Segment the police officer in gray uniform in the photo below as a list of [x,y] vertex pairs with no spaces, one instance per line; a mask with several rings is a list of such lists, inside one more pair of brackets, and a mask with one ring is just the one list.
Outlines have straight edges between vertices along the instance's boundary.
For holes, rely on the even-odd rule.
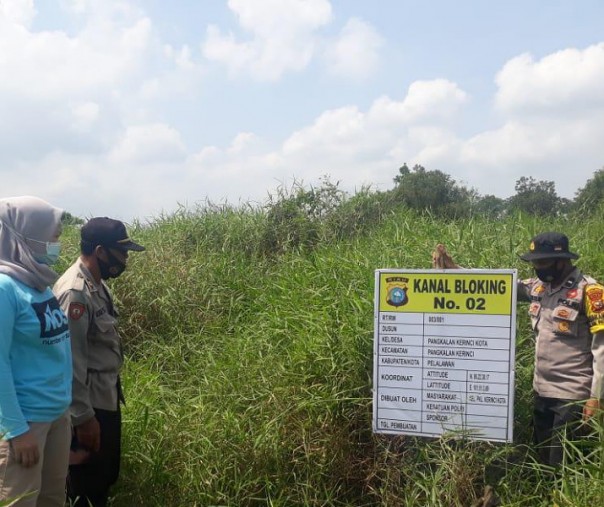
[[572,259],[578,259],[578,255],[569,251],[568,239],[565,235],[548,231],[533,238],[528,252],[521,256],[522,260],[532,263],[536,277],[519,282],[518,300],[530,301],[529,313],[536,340],[535,370],[533,383],[534,393],[534,433],[541,461],[552,466],[559,465],[564,457],[560,439],[565,431],[570,439],[578,437],[579,422],[590,417],[601,407],[604,394],[604,287],[572,265]]
[[[561,439],[564,432],[571,440],[581,435],[580,422],[587,419],[604,406],[604,287],[583,273],[570,262],[580,256],[569,251],[568,237],[557,232],[547,232],[534,236],[528,251],[520,258],[532,264],[536,277],[518,282],[518,300],[530,302],[529,313],[536,340],[536,349],[533,385],[534,393],[534,438],[537,445],[540,459],[545,464],[556,466],[562,462],[563,454]],[[459,267],[448,254],[444,245],[438,244],[432,256],[433,267],[440,269],[454,269]]]
[[97,217],[89,220],[81,229],[81,256],[57,281],[53,289],[67,317],[72,343],[73,367],[73,398],[70,411],[74,432],[67,488],[69,499],[77,506],[106,506],[110,488],[119,476],[121,427],[120,403],[123,399],[119,376],[123,360],[122,345],[117,326],[118,313],[114,306],[112,296],[104,280],[117,277],[125,270],[129,251],[144,251],[143,247],[130,239],[122,222],[105,217]]

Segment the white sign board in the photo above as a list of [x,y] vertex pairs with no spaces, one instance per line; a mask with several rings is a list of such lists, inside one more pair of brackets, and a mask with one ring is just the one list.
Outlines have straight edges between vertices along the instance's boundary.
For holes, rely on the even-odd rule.
[[403,434],[434,437],[450,431],[461,431],[467,437],[511,443],[513,436],[514,376],[516,319],[516,270],[414,270],[376,269],[375,289],[374,374],[373,429],[375,433]]

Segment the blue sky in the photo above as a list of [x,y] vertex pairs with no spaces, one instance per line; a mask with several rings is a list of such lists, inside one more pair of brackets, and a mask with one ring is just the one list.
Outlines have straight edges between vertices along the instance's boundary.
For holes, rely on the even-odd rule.
[[500,197],[513,196],[515,180],[524,175],[555,182],[558,194],[570,198],[604,163],[602,136],[604,124],[604,1],[549,1],[261,0],[0,0],[0,170],[3,196],[35,194],[79,216],[110,215],[126,220],[146,220],[209,199],[214,202],[264,202],[279,184],[289,189],[294,181],[315,185],[325,174],[350,193],[366,184],[381,189],[391,188],[398,166],[419,164],[450,174],[457,182]]

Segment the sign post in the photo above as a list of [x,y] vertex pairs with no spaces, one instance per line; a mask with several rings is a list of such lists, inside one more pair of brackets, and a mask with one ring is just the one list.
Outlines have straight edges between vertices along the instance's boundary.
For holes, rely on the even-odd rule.
[[516,270],[414,270],[380,269],[376,271],[375,296],[373,429],[375,433],[402,434],[434,437],[450,431],[462,432],[465,437],[511,443],[513,436],[514,376],[516,320]]

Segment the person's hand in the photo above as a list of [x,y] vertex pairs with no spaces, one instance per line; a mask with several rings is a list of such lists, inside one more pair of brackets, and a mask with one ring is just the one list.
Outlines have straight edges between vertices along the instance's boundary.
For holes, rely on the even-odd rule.
[[585,402],[583,409],[583,421],[587,420],[596,414],[600,408],[600,404],[599,400],[595,398],[591,398]]
[[9,440],[17,463],[19,463],[26,468],[32,467],[38,463],[40,457],[38,443],[34,434],[30,430]]
[[460,268],[453,260],[451,256],[447,253],[446,248],[443,244],[437,244],[435,249],[432,254],[432,265],[434,269],[458,269]]
[[91,451],[98,452],[100,448],[100,441],[101,435],[99,423],[95,416],[79,425],[74,428],[78,443],[83,447]]
[[78,465],[86,463],[90,460],[91,456],[91,452],[83,448],[79,448],[74,450],[72,449],[70,450],[69,459],[69,465]]

